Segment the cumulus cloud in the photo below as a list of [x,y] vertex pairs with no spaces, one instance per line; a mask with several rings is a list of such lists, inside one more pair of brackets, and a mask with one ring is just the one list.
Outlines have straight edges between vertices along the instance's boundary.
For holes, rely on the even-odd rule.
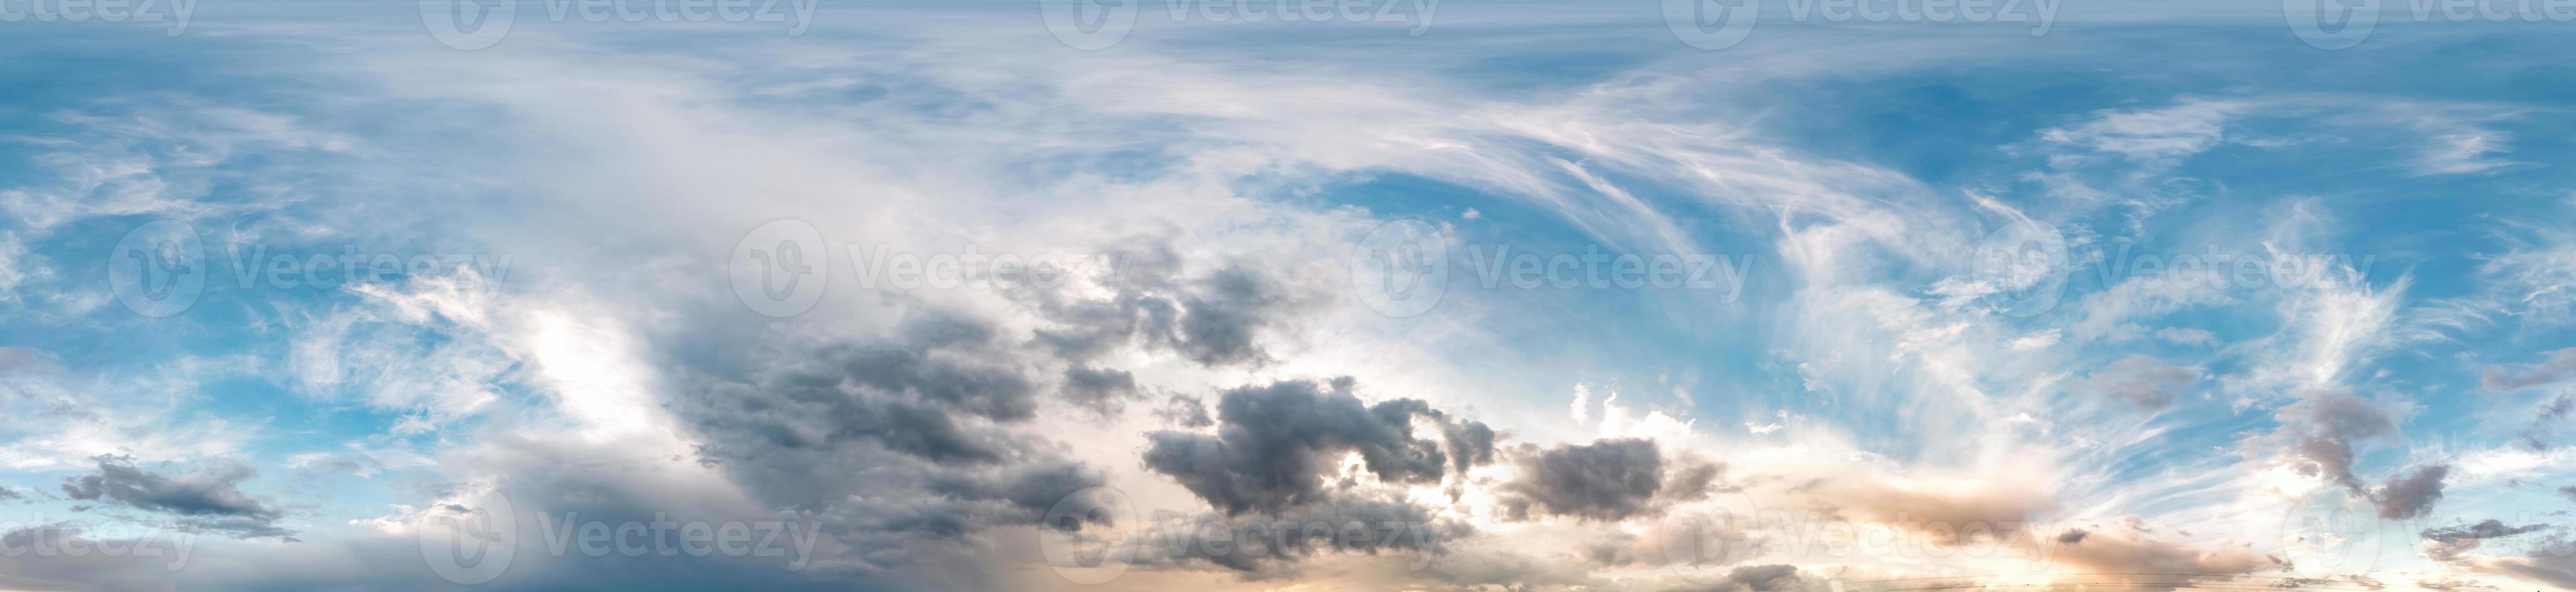
[[2442,498],[2443,480],[2450,470],[2448,465],[2434,465],[2420,468],[2410,476],[2393,479],[2378,491],[2375,500],[2378,506],[2379,516],[2386,519],[2409,519],[2422,516],[2437,502]]
[[1644,439],[1605,439],[1586,444],[1560,446],[1536,451],[1521,460],[1522,477],[1504,487],[1510,495],[1503,505],[1506,514],[1525,519],[1534,514],[1578,517],[1589,520],[1620,520],[1655,511],[1654,497],[1663,489],[1664,458],[1655,441]]
[[[1345,376],[1328,382],[1293,380],[1227,390],[1218,400],[1217,434],[1168,431],[1154,432],[1143,458],[1147,467],[1174,479],[1216,509],[1230,516],[1254,511],[1273,512],[1324,499],[1324,478],[1346,453],[1357,453],[1368,471],[1384,482],[1400,484],[1438,483],[1452,468],[1452,457],[1461,457],[1456,466],[1465,467],[1491,456],[1491,430],[1473,421],[1455,420],[1417,399],[1394,399],[1368,405],[1358,398],[1356,381]],[[1446,442],[1416,436],[1413,423],[1418,419],[1439,424],[1444,432],[1461,436]]]
[[1172,249],[1166,236],[1140,235],[1110,246],[1107,255],[1118,268],[1101,285],[1111,293],[1103,299],[1046,290],[1026,291],[1019,296],[1036,304],[1055,326],[1037,331],[1037,340],[1067,359],[1083,362],[1122,346],[1137,346],[1176,353],[1197,363],[1215,366],[1261,365],[1272,359],[1259,343],[1262,332],[1292,325],[1285,320],[1311,307],[1320,297],[1313,288],[1298,286],[1282,276],[1235,263],[1198,275],[1187,275],[1181,255]]

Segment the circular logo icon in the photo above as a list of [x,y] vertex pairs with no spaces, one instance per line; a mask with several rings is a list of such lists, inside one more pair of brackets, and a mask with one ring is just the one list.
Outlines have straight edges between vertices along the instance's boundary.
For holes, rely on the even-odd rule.
[[2053,225],[2036,220],[2024,219],[2005,226],[1987,235],[1978,245],[1975,263],[1975,280],[1992,286],[1992,290],[1981,299],[2001,314],[2014,317],[2027,317],[2049,312],[2059,303],[2071,265],[2065,238]]
[[2276,529],[2280,546],[2284,549],[2292,570],[2304,576],[2321,578],[2347,573],[2366,571],[2375,564],[2381,542],[2380,523],[2372,505],[2354,499],[2341,490],[2328,488],[2295,503],[2284,513]]
[[413,527],[424,560],[434,573],[445,581],[460,585],[480,584],[498,578],[514,559],[517,529],[514,510],[508,499],[496,490],[487,490],[469,508],[459,504],[435,504]]
[[1448,286],[1448,261],[1445,241],[1436,227],[1418,220],[1397,220],[1380,225],[1354,247],[1348,261],[1354,288],[1362,301],[1373,310],[1391,317],[1411,317],[1427,312],[1443,297]]
[[207,276],[203,243],[192,227],[175,220],[158,220],[138,227],[128,233],[112,248],[107,265],[108,280],[112,291],[122,304],[137,314],[157,318],[179,314],[192,306],[202,292]]
[[738,241],[729,265],[732,284],[739,299],[753,311],[771,317],[790,317],[810,309],[822,296],[825,288],[828,254],[820,234],[813,226],[798,220],[783,219],[771,221],[755,228]]
[[1121,523],[1135,525],[1136,510],[1126,494],[1114,488],[1095,486],[1078,491],[1060,501],[1044,515],[1039,532],[1039,544],[1043,557],[1057,575],[1077,585],[1093,585],[1105,583],[1120,577],[1128,569],[1135,550],[1143,541],[1142,537],[1108,532]]
[[1133,27],[1138,11],[1138,0],[1037,0],[1043,21],[1051,35],[1069,47],[1079,50],[1095,50],[1110,47],[1122,41]]
[[1663,16],[1670,31],[1683,43],[1702,50],[1720,50],[1739,44],[1749,36],[1759,18],[1759,0],[1662,0],[1661,4]]
[[2292,32],[2307,44],[2320,49],[2339,50],[2356,46],[2371,34],[2380,15],[2380,0],[2281,0],[2285,21]]
[[431,35],[442,44],[458,50],[476,50],[496,45],[508,33],[514,19],[518,0],[486,0],[417,0],[424,26]]
[[1655,546],[1662,552],[1660,571],[1692,583],[1712,584],[1729,579],[1731,571],[1725,567],[1753,558],[1761,544],[1748,534],[1760,529],[1763,509],[1744,493],[1718,493],[1712,504],[1667,512],[1651,532]]

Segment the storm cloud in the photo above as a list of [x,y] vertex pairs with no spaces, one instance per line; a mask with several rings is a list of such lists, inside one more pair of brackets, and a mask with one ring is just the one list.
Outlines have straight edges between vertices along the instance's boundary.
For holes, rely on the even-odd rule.
[[[1152,433],[1144,458],[1147,468],[1171,477],[1219,511],[1231,516],[1254,511],[1273,512],[1324,499],[1324,477],[1345,453],[1358,453],[1366,470],[1385,482],[1401,484],[1438,483],[1451,467],[1452,456],[1467,459],[1456,466],[1465,467],[1490,456],[1491,430],[1473,421],[1456,421],[1418,399],[1395,399],[1367,405],[1357,397],[1355,380],[1345,377],[1322,383],[1298,379],[1225,391],[1217,405],[1218,432],[1214,435],[1169,430]],[[1464,435],[1461,440],[1446,442],[1416,436],[1413,424],[1417,419],[1438,423],[1444,432]]]

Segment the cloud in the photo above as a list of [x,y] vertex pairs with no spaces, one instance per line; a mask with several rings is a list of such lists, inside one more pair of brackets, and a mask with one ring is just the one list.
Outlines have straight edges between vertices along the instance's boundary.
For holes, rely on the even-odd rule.
[[2277,416],[2283,423],[2282,430],[2293,438],[2293,448],[2302,460],[2293,467],[2303,474],[2322,476],[2354,493],[2369,497],[2369,493],[2352,471],[2355,458],[2353,442],[2395,434],[2396,428],[2390,417],[2375,405],[2346,393],[2326,390],[2314,390],[2304,399],[2280,411]]
[[[2195,548],[2181,543],[2151,538],[2136,529],[2099,529],[2090,532],[2070,530],[2065,534],[2084,533],[2071,538],[2062,534],[2050,559],[2085,571],[2118,574],[2193,574],[2223,580],[2229,575],[2254,573],[2287,566],[2279,558],[2255,552],[2244,546],[2228,545],[2210,549]],[[2173,581],[2169,578],[2139,577],[2140,582]],[[2184,581],[2203,579],[2195,576]],[[2174,588],[2189,588],[2179,584]]]
[[238,463],[227,462],[206,471],[171,478],[139,468],[128,457],[98,456],[95,474],[66,478],[60,488],[69,499],[109,502],[142,510],[183,516],[183,524],[205,530],[225,532],[241,538],[262,537],[284,537],[294,532],[273,526],[283,513],[239,491],[238,483],[256,477],[257,472]]
[[2490,519],[2471,525],[2465,525],[2430,528],[2420,532],[2423,539],[2447,543],[2468,540],[2480,540],[2507,537],[2542,530],[2549,527],[2544,524],[2534,524],[2516,527],[2511,527],[2496,519]]
[[1732,569],[1722,581],[1702,587],[1685,588],[1697,592],[1796,592],[1823,588],[1823,579],[1803,572],[1791,565],[1776,564],[1768,565],[1740,566]]
[[[1162,430],[1149,435],[1150,445],[1143,455],[1147,468],[1173,478],[1216,509],[1230,516],[1254,511],[1274,512],[1324,499],[1323,478],[1346,452],[1358,454],[1367,470],[1382,481],[1395,484],[1438,483],[1451,467],[1451,456],[1463,457],[1458,467],[1491,458],[1490,430],[1473,421],[1456,421],[1420,400],[1400,398],[1367,405],[1357,397],[1355,380],[1345,377],[1322,383],[1298,379],[1225,391],[1217,405],[1218,432],[1214,435]],[[1462,438],[1445,442],[1415,436],[1413,425],[1417,418],[1434,422]]]
[[2515,366],[2491,365],[2481,371],[2481,383],[2490,390],[2503,391],[2513,391],[2556,383],[2576,377],[2576,348],[2566,348],[2547,352],[2547,360],[2535,363]]
[[1617,438],[1543,448],[1524,447],[1517,461],[1520,476],[1498,487],[1500,513],[1517,521],[1542,516],[1565,516],[1587,521],[1617,521],[1658,514],[1671,504],[1701,499],[1723,487],[1718,481],[1726,466],[1706,461],[1686,452],[1667,454],[1655,440],[1640,438]]
[[1159,525],[1146,539],[1142,563],[1168,565],[1202,562],[1243,573],[1259,580],[1297,575],[1296,563],[1323,554],[1377,554],[1401,551],[1414,553],[1413,564],[1433,563],[1430,558],[1447,553],[1447,546],[1477,534],[1467,523],[1437,517],[1433,509],[1391,494],[1335,494],[1265,516],[1242,517],[1219,514],[1198,515],[1173,523]]
[[2451,471],[2448,465],[2435,465],[2420,468],[2411,476],[2391,480],[2375,495],[2380,517],[2386,519],[2410,519],[2423,516],[2443,497],[2443,479]]
[[1123,404],[1125,400],[1138,394],[1139,390],[1133,374],[1127,371],[1114,369],[1097,369],[1085,366],[1074,366],[1066,369],[1063,376],[1062,394],[1069,402],[1105,415],[1114,414]]
[[2104,367],[2079,384],[2079,388],[2122,400],[2143,409],[2162,409],[2170,405],[2178,395],[2177,391],[2198,382],[2198,373],[2147,356],[2132,355]]
[[2249,109],[2251,105],[2239,102],[2193,99],[2162,108],[2099,112],[2097,119],[2069,128],[2054,128],[2041,131],[2039,136],[2047,142],[2079,146],[2097,151],[2119,154],[2134,158],[2156,159],[2182,157],[2204,151],[2218,144],[2223,136],[2223,124],[2230,117]]
[[1068,360],[1086,361],[1121,346],[1135,345],[1176,353],[1196,363],[1213,366],[1261,365],[1272,358],[1258,343],[1261,331],[1290,326],[1286,321],[1314,305],[1319,291],[1287,282],[1281,277],[1238,264],[1222,267],[1198,276],[1184,276],[1182,259],[1163,236],[1138,235],[1111,246],[1106,254],[1117,268],[1103,284],[1110,292],[1106,298],[1077,297],[1058,290],[1025,292],[1020,297],[1032,301],[1055,326],[1037,331],[1037,339]]

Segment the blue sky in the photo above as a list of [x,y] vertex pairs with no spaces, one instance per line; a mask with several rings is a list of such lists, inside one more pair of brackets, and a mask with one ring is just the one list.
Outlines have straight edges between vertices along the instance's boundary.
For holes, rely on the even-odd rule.
[[[1345,12],[1296,4],[981,2],[524,2],[512,8],[438,2],[160,2],[126,19],[8,19],[0,93],[0,589],[946,589],[1895,590],[1932,585],[2181,589],[2231,586],[2576,589],[2565,514],[2576,502],[2567,410],[2576,407],[2576,183],[2559,164],[2572,149],[2570,20],[2539,5],[2378,2],[2344,30],[2301,30],[2303,3],[2034,2],[1937,23],[1775,0],[1705,6],[1751,27],[1741,38],[1692,36],[1688,2],[1376,1]],[[1403,531],[1373,544],[1305,535],[1302,555],[1239,547],[1247,528],[1359,523]],[[729,526],[755,533],[745,548],[688,546]],[[1014,274],[995,260],[1062,262],[1064,275]]]

